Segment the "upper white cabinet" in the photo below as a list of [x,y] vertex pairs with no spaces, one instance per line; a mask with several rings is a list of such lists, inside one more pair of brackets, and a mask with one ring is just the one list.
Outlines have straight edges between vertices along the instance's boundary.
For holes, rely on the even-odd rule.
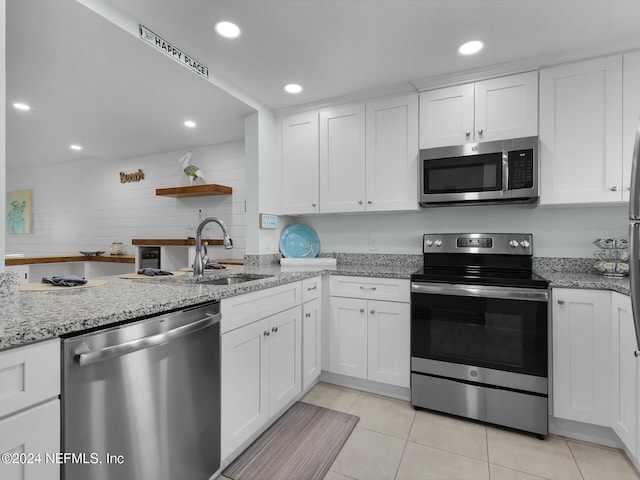
[[366,199],[365,210],[370,211],[388,211],[417,210],[418,128],[418,99],[416,94],[387,99],[366,104]]
[[545,69],[540,72],[540,162],[541,166],[540,203],[545,204],[615,202],[623,201],[623,193],[626,189],[623,179],[622,150],[622,56],[612,56]]
[[282,119],[283,214],[295,214],[417,210],[418,108],[418,96],[413,94],[374,101],[364,104],[349,104],[320,111],[288,116]]
[[352,212],[365,211],[365,104],[343,106],[321,111],[320,116],[320,209],[321,213],[334,212]]
[[528,72],[521,74],[501,77],[473,83],[424,92],[420,94],[420,148],[427,148],[531,136],[538,135],[538,72]]
[[626,203],[629,199],[629,193],[631,174],[631,167],[635,137],[637,131],[640,123],[640,51],[623,55],[623,108],[622,159],[623,177],[622,200]]
[[283,184],[282,195],[283,211],[290,214],[306,214],[319,212],[319,141],[318,118],[317,112],[310,112],[283,117],[281,124],[282,133],[282,176]]

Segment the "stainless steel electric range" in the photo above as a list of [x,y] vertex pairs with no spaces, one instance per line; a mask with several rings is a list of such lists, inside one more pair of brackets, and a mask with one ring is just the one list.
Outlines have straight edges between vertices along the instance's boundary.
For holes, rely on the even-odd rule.
[[532,273],[533,238],[531,234],[446,233],[442,234],[425,234],[423,240],[424,268],[411,276],[411,394],[413,406],[437,411],[534,433],[541,437],[547,435],[548,369],[548,282]]

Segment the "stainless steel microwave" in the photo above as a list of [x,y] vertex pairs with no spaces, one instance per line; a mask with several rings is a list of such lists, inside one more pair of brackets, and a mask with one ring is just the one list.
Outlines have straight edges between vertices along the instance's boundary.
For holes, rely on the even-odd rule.
[[538,198],[538,136],[453,146],[432,148],[420,150],[420,184],[419,201],[421,205],[426,207],[450,205],[510,203],[535,203]]

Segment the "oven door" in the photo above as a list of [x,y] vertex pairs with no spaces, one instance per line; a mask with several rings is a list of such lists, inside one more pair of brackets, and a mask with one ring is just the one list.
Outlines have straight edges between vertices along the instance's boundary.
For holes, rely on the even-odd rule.
[[501,371],[547,378],[548,348],[548,289],[486,286],[458,284],[412,282],[411,299],[411,359],[426,359]]

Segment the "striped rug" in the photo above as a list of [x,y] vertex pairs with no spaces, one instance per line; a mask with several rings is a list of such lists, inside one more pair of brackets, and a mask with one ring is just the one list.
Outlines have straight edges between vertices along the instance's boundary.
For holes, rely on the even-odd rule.
[[246,450],[223,472],[224,476],[234,480],[322,480],[328,471],[346,441],[359,420],[359,417],[301,402],[297,402]]

